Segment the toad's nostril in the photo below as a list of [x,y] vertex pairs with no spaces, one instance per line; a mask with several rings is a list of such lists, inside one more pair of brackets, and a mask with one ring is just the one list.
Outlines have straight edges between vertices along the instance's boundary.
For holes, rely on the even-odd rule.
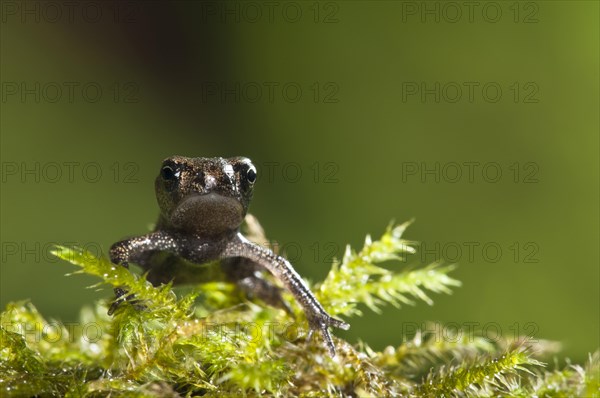
[[204,189],[205,183],[205,173],[203,172],[199,172],[192,176],[191,177],[190,185],[197,191],[201,191]]

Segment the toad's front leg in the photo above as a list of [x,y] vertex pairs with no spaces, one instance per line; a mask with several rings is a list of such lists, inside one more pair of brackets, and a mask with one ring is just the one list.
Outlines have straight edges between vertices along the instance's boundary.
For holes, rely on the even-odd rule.
[[329,315],[322,306],[299,275],[287,260],[275,254],[271,251],[249,241],[242,235],[238,233],[235,238],[228,243],[222,254],[222,258],[233,257],[245,257],[265,268],[281,281],[284,285],[294,296],[304,310],[309,323],[310,329],[309,336],[312,331],[317,330],[321,332],[331,356],[335,356],[335,347],[328,328],[330,326],[334,326],[345,330],[349,329],[350,325]]
[[[145,255],[152,251],[167,251],[177,253],[178,249],[177,240],[170,234],[163,232],[155,232],[149,234],[127,239],[113,244],[110,249],[110,258],[113,263],[128,268],[130,262],[134,262],[139,264],[144,267],[143,261],[141,261]],[[127,291],[119,286],[114,289],[116,298],[109,309],[108,314],[112,315],[121,303],[126,300],[130,300],[133,296],[127,295]]]

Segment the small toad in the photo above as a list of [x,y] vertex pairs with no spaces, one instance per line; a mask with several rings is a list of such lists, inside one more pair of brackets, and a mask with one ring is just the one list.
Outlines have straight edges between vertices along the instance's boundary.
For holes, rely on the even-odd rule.
[[[272,305],[287,308],[281,297],[279,288],[264,280],[256,270],[266,269],[278,279],[293,295],[303,308],[309,323],[309,338],[315,330],[321,332],[330,354],[335,356],[335,348],[328,328],[332,326],[347,330],[348,324],[329,315],[288,261],[270,250],[251,242],[240,233],[240,227],[246,215],[257,176],[256,168],[249,159],[244,157],[222,158],[195,158],[172,156],[163,161],[160,172],[155,181],[155,191],[160,210],[159,219],[153,232],[114,243],[110,250],[110,257],[113,263],[126,267],[131,263],[136,263],[148,272],[148,280],[155,285],[173,280],[174,284],[194,282],[193,269],[175,264],[172,258],[182,258],[194,264],[200,264],[221,259],[224,271],[249,293]],[[109,315],[128,297],[126,290],[115,288],[117,298],[109,310]]]

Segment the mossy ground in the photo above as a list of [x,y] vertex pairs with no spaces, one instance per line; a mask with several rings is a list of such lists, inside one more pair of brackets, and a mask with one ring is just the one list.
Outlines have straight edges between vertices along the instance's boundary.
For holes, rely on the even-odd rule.
[[[459,331],[434,335],[418,332],[404,343],[377,353],[365,344],[354,345],[335,337],[337,356],[331,359],[317,334],[307,341],[307,325],[303,314],[290,295],[285,296],[296,316],[242,297],[233,285],[221,280],[201,285],[189,293],[176,296],[169,284],[156,289],[142,277],[77,248],[56,247],[54,254],[80,267],[78,272],[98,276],[101,284],[126,287],[136,297],[136,302],[121,306],[113,318],[106,315],[108,303],[103,301],[82,310],[80,322],[72,324],[46,320],[30,302],[11,302],[1,314],[0,340],[0,396],[134,397],[195,396],[366,396],[455,397],[600,397],[600,357],[598,353],[591,355],[587,364],[551,369],[542,362],[552,358],[556,345],[541,341],[534,342],[524,339],[492,341]],[[364,247],[357,252],[348,248],[342,260],[335,263],[324,281],[311,287],[330,314],[347,318],[360,315],[364,307],[377,311],[386,303],[398,306],[423,301],[431,303],[430,293],[447,293],[461,283],[449,276],[454,266],[438,264],[407,267],[404,255],[415,252],[415,245],[401,237],[409,223],[391,227],[377,240],[367,237]],[[208,264],[207,271],[218,273],[218,264]],[[382,268],[381,263],[400,262],[390,267]]]

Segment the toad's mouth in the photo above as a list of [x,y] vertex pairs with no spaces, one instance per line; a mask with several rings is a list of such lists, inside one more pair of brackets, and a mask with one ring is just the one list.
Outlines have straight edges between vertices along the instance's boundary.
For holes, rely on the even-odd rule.
[[244,215],[244,209],[238,199],[214,193],[207,194],[193,194],[184,198],[171,215],[171,221],[174,226],[188,230],[193,230],[201,233],[210,234],[218,234],[230,230],[238,228],[242,223]]

